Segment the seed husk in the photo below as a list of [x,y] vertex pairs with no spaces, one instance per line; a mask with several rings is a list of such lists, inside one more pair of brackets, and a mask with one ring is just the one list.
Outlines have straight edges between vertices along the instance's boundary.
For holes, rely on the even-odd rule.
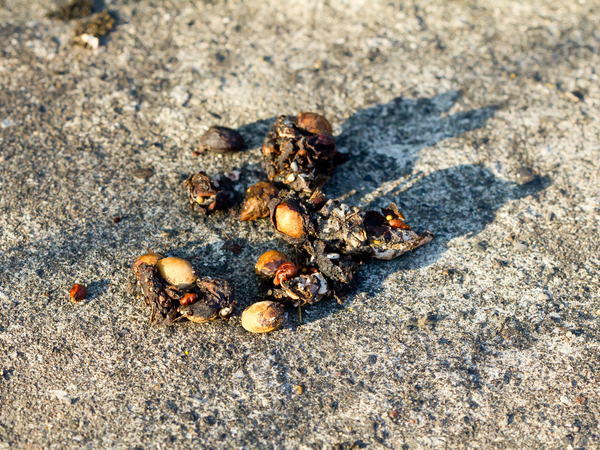
[[156,264],[156,268],[160,276],[169,284],[181,290],[186,290],[194,284],[198,278],[191,264],[187,261],[183,259],[175,257],[167,257],[159,260]]
[[266,333],[274,331],[280,327],[284,320],[285,316],[283,307],[278,303],[270,301],[261,301],[252,305],[242,313],[241,323],[243,328],[252,333]]
[[143,263],[154,266],[158,263],[158,261],[164,258],[164,256],[160,254],[152,252],[150,252],[137,258],[133,265],[133,270],[137,275],[138,267]]
[[244,139],[240,133],[230,128],[219,126],[212,126],[206,131],[200,139],[199,151],[209,151],[215,153],[223,154],[236,152],[240,150],[244,147],[245,143]]
[[260,256],[258,261],[255,267],[255,273],[260,277],[264,279],[272,279],[280,266],[285,263],[290,262],[289,258],[283,253],[279,251],[275,250],[271,250],[264,253]]
[[261,181],[249,187],[246,192],[244,202],[242,206],[240,217],[241,221],[249,221],[269,216],[269,211],[268,202],[279,195],[279,190],[271,183]]

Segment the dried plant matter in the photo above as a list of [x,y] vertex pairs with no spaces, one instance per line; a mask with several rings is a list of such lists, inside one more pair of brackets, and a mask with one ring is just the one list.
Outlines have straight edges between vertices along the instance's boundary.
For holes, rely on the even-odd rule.
[[205,172],[200,172],[191,175],[185,180],[184,185],[192,208],[197,211],[203,214],[209,214],[215,211],[225,209],[231,205],[233,201],[233,195],[230,188],[231,182],[228,177],[221,177],[217,180],[212,180]]
[[78,45],[84,47],[88,47],[97,48],[98,44],[98,38],[107,35],[115,27],[115,19],[109,11],[105,10],[93,15],[87,20],[80,22],[76,27],[74,31],[75,37],[73,41],[73,45]]
[[279,190],[271,183],[261,181],[249,187],[245,194],[245,199],[241,209],[240,220],[243,221],[249,221],[269,216],[269,212],[268,203],[279,195]]
[[331,176],[339,155],[335,143],[335,139],[331,133],[331,125],[324,117],[310,113],[301,113],[299,117],[281,115],[273,125],[264,142],[263,150],[268,178],[273,182],[286,186],[290,189],[309,195],[318,187],[323,185]]

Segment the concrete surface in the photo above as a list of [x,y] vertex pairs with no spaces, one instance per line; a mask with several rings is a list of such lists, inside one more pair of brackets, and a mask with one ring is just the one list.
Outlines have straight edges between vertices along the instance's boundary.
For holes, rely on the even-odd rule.
[[[117,28],[96,52],[71,46],[73,24],[43,18],[57,3],[38,0],[0,0],[0,448],[246,448],[308,449],[505,448],[600,448],[599,358],[600,92],[600,12],[595,1],[348,1],[107,1],[105,5],[119,16]],[[331,197],[349,194],[347,202],[376,206],[397,200],[412,225],[435,232],[434,242],[393,262],[376,262],[361,272],[359,284],[344,306],[328,300],[306,310],[302,325],[292,309],[283,328],[269,336],[248,335],[239,325],[241,310],[258,298],[253,266],[260,251],[289,248],[274,238],[266,221],[241,223],[226,214],[206,220],[190,212],[180,182],[200,167],[211,174],[240,170],[239,190],[263,178],[259,144],[276,114],[322,110],[334,124],[339,144],[352,155],[325,188]],[[190,324],[162,328],[150,325],[142,301],[128,294],[131,263],[148,248],[191,259],[204,275],[225,275],[237,286],[240,305],[230,323]],[[200,135],[211,124],[239,127],[249,142],[248,152],[224,157],[191,154]],[[89,286],[88,300],[77,306],[68,301],[68,290],[75,281]],[[239,256],[220,249],[227,236],[244,246]],[[136,170],[151,167],[154,176],[139,180]]]

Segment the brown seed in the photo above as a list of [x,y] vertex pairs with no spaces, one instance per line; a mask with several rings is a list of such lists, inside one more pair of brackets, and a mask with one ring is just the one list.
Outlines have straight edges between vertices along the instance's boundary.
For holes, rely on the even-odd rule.
[[307,130],[312,133],[317,134],[321,134],[325,132],[333,135],[333,129],[329,121],[325,117],[321,115],[316,113],[306,112],[301,112],[298,116],[298,126]]
[[289,280],[294,277],[298,275],[298,269],[293,262],[286,262],[288,263],[281,264],[277,270],[274,277],[273,284],[277,286],[284,280]]
[[180,303],[182,306],[186,306],[190,305],[194,303],[198,300],[198,295],[194,293],[187,293],[181,298]]
[[71,301],[76,302],[77,302],[81,301],[85,299],[87,294],[87,289],[85,286],[78,284],[74,284],[70,290],[70,295]]
[[289,262],[289,258],[283,253],[279,251],[275,250],[271,250],[266,252],[260,256],[258,261],[255,267],[255,272],[259,277],[263,278],[270,279],[274,277],[277,270],[282,264]]
[[279,191],[273,184],[266,182],[258,182],[248,188],[245,194],[245,200],[242,206],[240,217],[241,221],[249,221],[268,216],[269,214],[269,209],[268,205],[269,201],[278,196]]
[[242,149],[245,143],[244,139],[241,134],[234,130],[226,127],[218,126],[211,126],[200,139],[200,150],[202,151],[207,150],[216,153],[222,154],[236,152]]
[[165,281],[171,285],[184,290],[192,286],[198,278],[191,264],[187,261],[183,259],[175,257],[167,257],[169,258],[164,258],[158,261],[156,267],[159,274]]
[[243,328],[252,333],[267,333],[278,329],[283,322],[285,317],[283,307],[278,303],[270,301],[262,301],[252,305],[242,313],[241,323]]
[[285,234],[298,239],[303,238],[305,235],[302,216],[295,202],[288,200],[278,205],[275,212],[275,218],[277,230]]
[[133,266],[133,272],[137,273],[139,266],[143,263],[150,265],[156,265],[164,256],[160,254],[152,252],[150,252],[137,258]]

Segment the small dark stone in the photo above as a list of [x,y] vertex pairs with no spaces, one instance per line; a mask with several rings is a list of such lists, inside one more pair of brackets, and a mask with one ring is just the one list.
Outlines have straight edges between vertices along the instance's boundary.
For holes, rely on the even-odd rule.
[[182,413],[180,416],[182,420],[192,422],[196,420],[196,416],[194,412],[190,411],[188,412]]
[[138,168],[140,169],[136,169],[131,172],[133,176],[134,177],[138,179],[147,179],[153,176],[153,170],[149,168]]
[[200,139],[200,151],[208,151],[221,154],[231,153],[239,151],[244,147],[245,143],[244,139],[240,133],[230,128],[218,126],[211,126]]
[[216,418],[213,416],[207,416],[203,417],[203,420],[207,425],[212,426],[216,424]]

